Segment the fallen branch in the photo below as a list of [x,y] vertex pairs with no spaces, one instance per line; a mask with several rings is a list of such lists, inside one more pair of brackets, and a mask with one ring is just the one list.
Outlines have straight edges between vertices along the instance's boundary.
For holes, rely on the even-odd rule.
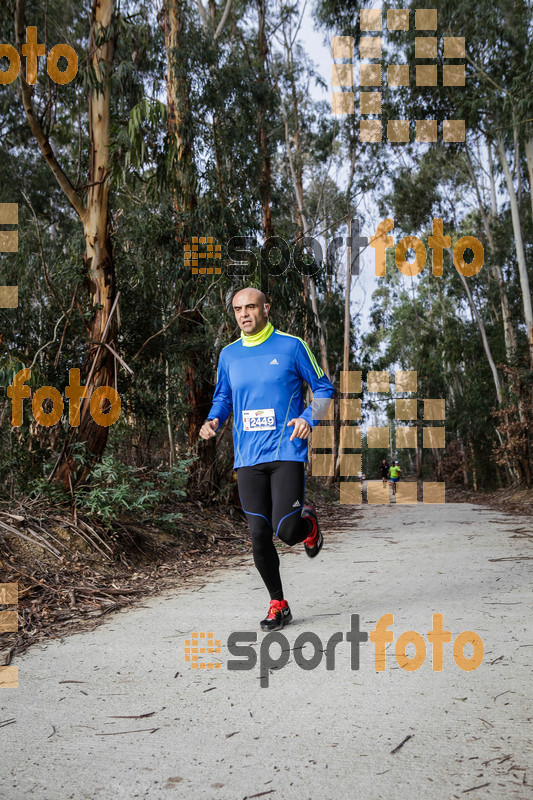
[[96,588],[92,589],[88,587],[75,587],[75,591],[79,594],[97,594],[101,596],[110,595],[123,595],[143,593],[141,588],[137,589],[135,588],[127,589],[129,588],[119,589],[108,588],[102,589]]
[[391,752],[390,750],[390,754],[392,754],[396,753],[399,749],[403,747],[406,742],[414,736],[410,734],[405,737]]
[[515,560],[529,560],[533,559],[533,556],[527,556],[523,555],[525,556],[515,556],[496,558],[489,558],[488,561],[491,562],[497,562]]
[[107,736],[112,735],[119,735],[132,733],[143,732],[148,732],[152,733],[158,730],[159,730],[159,728],[156,728],[152,729],[138,729],[130,731],[115,732],[107,733],[97,733],[94,735],[103,735]]
[[108,715],[109,718],[132,719],[138,719],[145,718],[153,716],[157,712],[153,711],[155,712],[149,712],[144,714],[136,715]]
[[479,789],[484,788],[490,785],[490,781],[481,785],[471,787],[467,789],[462,791],[462,793],[466,793]]
[[39,546],[48,551],[58,559],[62,556],[57,549],[52,546],[47,544],[41,537],[38,537],[40,541],[24,534],[20,531],[5,523],[0,521],[0,527],[6,530],[10,533],[31,543]]

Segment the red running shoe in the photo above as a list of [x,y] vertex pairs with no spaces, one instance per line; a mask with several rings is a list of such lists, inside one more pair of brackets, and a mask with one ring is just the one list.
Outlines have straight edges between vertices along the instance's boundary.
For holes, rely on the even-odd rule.
[[312,558],[318,555],[323,545],[323,537],[318,522],[315,505],[311,503],[307,503],[303,508],[302,513],[302,517],[310,520],[312,524],[312,530],[308,537],[303,542],[307,555]]
[[260,622],[261,629],[265,631],[274,631],[282,629],[284,626],[292,621],[292,615],[288,604],[285,599],[281,600],[271,599],[268,613],[265,619]]

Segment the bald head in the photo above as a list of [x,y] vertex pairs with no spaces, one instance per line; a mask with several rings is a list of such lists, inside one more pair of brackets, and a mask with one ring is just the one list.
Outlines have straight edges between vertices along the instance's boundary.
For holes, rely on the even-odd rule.
[[240,304],[249,302],[248,297],[254,297],[257,303],[262,305],[268,303],[265,294],[260,290],[253,287],[245,287],[244,289],[238,290],[235,294],[233,298],[233,306],[235,307],[236,300]]
[[245,335],[252,335],[259,332],[265,327],[268,322],[268,313],[270,306],[263,292],[253,287],[247,287],[236,292],[233,298],[232,303],[238,325]]

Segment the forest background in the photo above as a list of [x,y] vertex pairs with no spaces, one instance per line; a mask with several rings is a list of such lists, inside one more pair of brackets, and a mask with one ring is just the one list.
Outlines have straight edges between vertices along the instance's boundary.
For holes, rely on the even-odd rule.
[[[532,484],[533,402],[533,320],[531,301],[533,237],[533,58],[531,6],[522,1],[410,3],[407,8],[438,8],[438,70],[442,69],[442,34],[466,37],[465,87],[382,87],[382,119],[434,119],[465,119],[466,142],[421,144],[413,140],[403,144],[360,142],[358,94],[353,115],[333,116],[330,100],[318,100],[312,86],[323,85],[301,31],[305,3],[258,0],[97,0],[93,2],[6,0],[0,13],[0,41],[22,46],[27,25],[35,25],[47,51],[60,41],[73,46],[79,57],[79,73],[71,83],[59,86],[48,77],[42,57],[36,86],[26,84],[23,62],[19,79],[0,88],[0,202],[18,203],[19,252],[1,255],[2,284],[18,285],[19,308],[0,309],[0,383],[6,388],[20,369],[31,367],[31,391],[46,384],[62,391],[75,367],[91,392],[103,384],[115,387],[123,401],[120,419],[107,429],[94,422],[84,402],[79,428],[69,427],[67,410],[56,426],[44,427],[34,419],[27,399],[22,427],[11,426],[11,404],[4,395],[0,411],[0,491],[3,502],[66,504],[108,529],[125,516],[150,517],[173,532],[182,500],[236,502],[230,421],[214,441],[200,442],[197,435],[210,407],[220,349],[240,334],[231,311],[231,294],[247,283],[267,289],[275,326],[305,339],[337,389],[342,370],[416,370],[419,398],[446,398],[446,449],[407,449],[367,449],[363,436],[363,471],[376,479],[381,457],[397,457],[406,476],[439,480],[477,490]],[[346,282],[347,249],[327,250],[335,236],[347,237],[349,221],[369,206],[379,219],[394,218],[394,238],[416,234],[426,245],[433,218],[443,218],[446,236],[475,236],[484,244],[485,266],[473,277],[463,278],[446,253],[442,278],[432,275],[430,260],[419,277],[407,278],[395,268],[393,250],[388,250],[386,277],[373,279],[371,308],[363,328],[357,315],[345,326],[346,291],[358,280]],[[334,35],[353,36],[358,67],[360,9],[372,6],[346,0],[317,0],[311,10],[327,50]],[[193,237],[212,237],[221,247],[220,274],[194,274],[183,258]],[[385,38],[381,65],[415,62],[414,24]],[[368,425],[394,425],[394,396],[363,393],[364,432]],[[246,237],[256,257],[239,272],[226,256],[233,237]],[[323,259],[317,267],[302,238],[315,235],[323,244]],[[335,488],[340,466],[338,423],[331,484]],[[289,263],[288,248],[297,256],[300,271]],[[363,219],[363,234],[369,238],[376,231]],[[417,427],[424,425],[421,402]]]

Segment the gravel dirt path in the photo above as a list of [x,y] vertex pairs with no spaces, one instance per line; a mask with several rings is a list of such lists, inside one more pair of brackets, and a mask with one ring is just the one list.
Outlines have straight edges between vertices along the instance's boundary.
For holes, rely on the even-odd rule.
[[[0,690],[0,792],[3,800],[118,800],[174,798],[309,800],[424,798],[532,798],[531,666],[533,661],[531,613],[532,524],[528,517],[507,515],[483,506],[449,503],[444,506],[361,506],[356,515],[348,506],[338,509],[336,528],[325,528],[325,549],[311,562],[300,547],[282,552],[282,576],[295,621],[284,629],[280,645],[257,629],[269,603],[250,557],[203,577],[197,584],[146,599],[141,606],[116,613],[94,630],[35,646],[13,660],[19,671],[19,688]],[[361,630],[370,634],[383,614],[394,614],[383,672],[375,670],[375,643],[361,641],[359,669],[354,668],[352,648],[346,637],[357,614]],[[475,670],[461,670],[452,656],[453,641],[463,631],[475,631],[484,643],[483,663]],[[398,636],[408,630],[420,633],[427,649],[425,660],[415,672],[402,668],[394,652]],[[183,653],[194,632],[212,632],[221,643],[221,654],[199,654],[199,663],[220,663],[220,668],[192,668]],[[437,612],[452,638],[443,648],[443,670],[434,672],[428,633]],[[228,669],[231,659],[242,667],[246,658],[227,651],[231,632],[248,633],[249,655],[258,658],[253,669]],[[338,632],[334,669],[326,669],[327,641]],[[300,666],[313,656],[320,661],[312,671]],[[267,669],[267,657],[280,660],[280,669]],[[306,631],[320,638],[306,643],[298,637]],[[468,659],[475,649],[467,644],[463,655]],[[414,645],[407,645],[406,657],[414,655]]]

